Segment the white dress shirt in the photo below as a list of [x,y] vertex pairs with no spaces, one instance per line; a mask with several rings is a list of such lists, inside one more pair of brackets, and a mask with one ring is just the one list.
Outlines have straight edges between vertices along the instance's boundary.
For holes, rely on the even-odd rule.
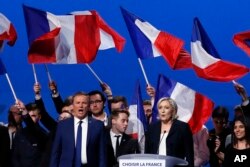
[[160,141],[159,148],[159,155],[167,155],[167,147],[166,143],[167,145],[166,141],[168,134],[168,132],[164,133],[161,133],[160,139],[159,143]]
[[74,131],[75,143],[76,145],[77,134],[78,124],[79,126],[79,121],[82,121],[81,128],[82,126],[82,137],[81,152],[81,158],[82,164],[87,164],[87,139],[88,123],[88,117],[86,117],[82,120],[78,119],[79,118],[74,117]]

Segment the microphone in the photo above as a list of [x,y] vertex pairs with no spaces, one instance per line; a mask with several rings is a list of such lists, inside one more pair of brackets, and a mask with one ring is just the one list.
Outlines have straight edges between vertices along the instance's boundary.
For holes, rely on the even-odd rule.
[[163,139],[165,134],[166,134],[166,129],[165,131],[164,129],[163,134],[161,138],[158,145],[157,154],[159,154],[159,151],[160,145]]

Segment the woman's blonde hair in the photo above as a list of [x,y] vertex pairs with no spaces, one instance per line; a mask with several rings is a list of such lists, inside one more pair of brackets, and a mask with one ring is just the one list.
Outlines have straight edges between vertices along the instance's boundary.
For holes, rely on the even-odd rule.
[[172,120],[173,120],[178,118],[177,113],[178,108],[177,104],[172,98],[168,97],[163,97],[159,99],[157,103],[157,110],[159,107],[160,103],[164,101],[168,101],[173,111],[172,114],[172,118],[171,116]]

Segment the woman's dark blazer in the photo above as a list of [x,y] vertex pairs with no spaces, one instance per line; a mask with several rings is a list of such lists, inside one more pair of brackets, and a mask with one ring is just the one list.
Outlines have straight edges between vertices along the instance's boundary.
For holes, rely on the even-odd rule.
[[[190,167],[194,166],[194,159],[193,142],[192,133],[190,128],[188,124],[184,122],[178,120],[174,120],[167,137],[165,142],[167,143],[167,154],[168,156],[172,156],[180,158],[185,159],[188,161]],[[150,126],[146,134],[145,149],[145,153],[158,154],[159,150],[161,129],[161,122],[159,121]],[[163,142],[165,141],[160,141]]]

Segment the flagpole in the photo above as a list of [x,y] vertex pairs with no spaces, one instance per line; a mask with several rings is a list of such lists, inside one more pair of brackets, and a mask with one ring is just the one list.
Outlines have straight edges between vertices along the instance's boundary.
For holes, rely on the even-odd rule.
[[15,100],[17,103],[17,97],[14,90],[9,78],[8,74],[6,73],[5,75],[9,84],[10,87]]
[[103,84],[102,80],[101,80],[91,67],[90,68],[89,64],[85,64],[92,73],[101,84]]
[[52,79],[48,69],[47,64],[43,64],[45,65],[46,72],[50,83],[51,81],[52,83]]
[[139,63],[144,77],[147,85],[149,85],[149,82],[144,69],[142,62],[140,58],[138,58]]
[[32,64],[33,73],[35,81],[35,83],[38,83],[37,78],[36,72],[34,64]]

